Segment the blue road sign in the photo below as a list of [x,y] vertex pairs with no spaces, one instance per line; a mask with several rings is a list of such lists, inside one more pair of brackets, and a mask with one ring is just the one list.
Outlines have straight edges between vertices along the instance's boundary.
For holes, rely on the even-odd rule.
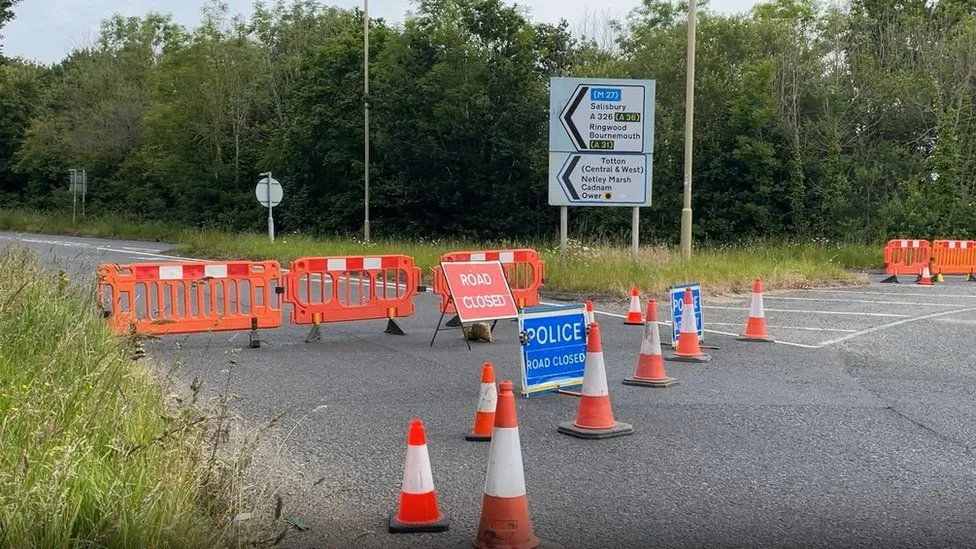
[[671,301],[670,307],[672,324],[672,345],[676,345],[680,330],[680,325],[684,307],[683,299],[686,288],[691,288],[694,305],[694,311],[699,339],[699,341],[704,341],[704,337],[701,296],[701,288],[700,283],[695,282],[686,284],[672,286],[669,290]]
[[542,306],[527,308],[519,317],[519,327],[522,343],[521,361],[522,377],[521,393],[525,395],[567,387],[582,385],[586,354],[586,337],[585,304],[574,304],[565,306]]

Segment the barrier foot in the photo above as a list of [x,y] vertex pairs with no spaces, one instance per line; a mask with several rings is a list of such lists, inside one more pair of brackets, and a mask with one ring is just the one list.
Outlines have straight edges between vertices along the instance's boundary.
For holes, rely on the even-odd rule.
[[976,275],[975,275],[971,273],[968,276],[967,274],[966,282],[976,282]]
[[390,318],[386,329],[384,333],[393,335],[397,335],[402,336],[406,334],[394,319]]
[[321,340],[320,324],[315,323],[317,324],[313,324],[310,330],[305,339],[305,342],[308,343]]
[[260,337],[256,329],[249,332],[249,348],[255,349],[260,348],[261,344]]
[[456,315],[448,321],[445,325],[445,327],[449,327],[454,328],[461,327],[461,323],[460,318]]
[[881,279],[881,283],[893,283],[898,284],[899,282],[897,278],[897,275],[891,275],[891,276],[882,280]]

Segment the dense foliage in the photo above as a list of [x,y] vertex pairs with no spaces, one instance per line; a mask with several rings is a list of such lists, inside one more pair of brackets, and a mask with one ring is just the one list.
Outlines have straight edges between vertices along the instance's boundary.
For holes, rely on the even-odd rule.
[[[686,25],[684,5],[662,0],[645,0],[625,21],[591,25],[588,33],[572,32],[569,24],[534,24],[519,10],[498,0],[418,0],[402,25],[371,21],[371,96],[363,95],[363,14],[304,0],[290,4],[258,5],[248,17],[232,17],[219,1],[206,4],[202,25],[190,31],[159,14],[106,20],[97,41],[50,68],[8,58],[0,66],[0,200],[3,204],[45,209],[70,208],[66,170],[86,167],[90,184],[89,211],[213,226],[260,229],[264,214],[252,195],[258,172],[272,170],[287,190],[277,216],[281,230],[356,234],[363,215],[363,103],[371,105],[371,213],[376,234],[499,238],[550,235],[556,230],[558,211],[546,204],[548,85],[550,76],[632,77],[658,80],[653,207],[643,210],[642,231],[655,241],[677,239],[682,182]],[[702,11],[698,28],[695,173],[696,236],[721,243],[755,236],[876,240],[892,235],[935,237],[976,236],[976,116],[976,0],[855,0],[846,8],[828,8],[809,0],[775,0],[736,17]],[[626,209],[573,209],[571,218],[576,234],[625,236],[630,217]]]

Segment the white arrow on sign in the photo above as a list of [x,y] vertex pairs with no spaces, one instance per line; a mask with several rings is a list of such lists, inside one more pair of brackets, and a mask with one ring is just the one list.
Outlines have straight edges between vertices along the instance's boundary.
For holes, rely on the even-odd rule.
[[643,152],[644,141],[645,91],[644,86],[611,84],[603,85],[579,84],[559,117],[576,150],[583,151]]
[[[259,202],[265,207],[269,207],[269,178],[265,177],[260,180],[255,189],[255,194]],[[275,178],[270,178],[270,206],[273,207],[279,205],[283,197],[283,190],[279,182]]]

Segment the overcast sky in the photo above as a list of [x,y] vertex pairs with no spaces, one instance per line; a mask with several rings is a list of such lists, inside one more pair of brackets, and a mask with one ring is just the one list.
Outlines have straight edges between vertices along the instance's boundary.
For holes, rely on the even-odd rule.
[[[23,0],[15,9],[16,18],[3,30],[5,55],[29,58],[46,63],[58,62],[72,49],[90,43],[97,34],[101,21],[116,12],[128,16],[143,15],[151,11],[172,14],[177,22],[192,27],[198,23],[203,0]],[[639,4],[641,0],[520,0],[518,4],[526,6],[533,20],[552,22],[565,18],[578,29],[580,22],[586,19],[621,18]],[[393,21],[402,21],[404,12],[411,8],[411,0],[370,0],[370,15]],[[756,4],[758,0],[710,0],[711,9],[727,13],[746,11]],[[255,0],[226,0],[234,13],[250,13]],[[322,0],[326,3],[348,8],[362,6],[362,0]]]

